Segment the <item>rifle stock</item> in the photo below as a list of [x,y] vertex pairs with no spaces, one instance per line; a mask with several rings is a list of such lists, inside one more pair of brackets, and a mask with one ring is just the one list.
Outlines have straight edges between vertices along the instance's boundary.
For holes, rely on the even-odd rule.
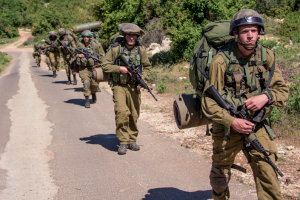
[[[217,91],[213,85],[210,85],[205,92],[205,93],[209,95],[209,97],[213,99],[217,102],[219,106],[226,110],[231,115],[237,118],[241,118],[246,120],[249,121],[246,115],[245,106],[243,106],[243,109],[239,112],[232,106],[227,103],[221,96]],[[252,132],[248,134],[244,134],[245,137],[247,142],[251,144],[252,148],[263,154],[266,160],[281,177],[285,176],[282,173],[272,161],[269,156],[273,153],[271,152],[270,152],[264,149],[264,148],[257,138],[253,132]]]
[[158,101],[154,95],[151,91],[151,90],[144,80],[143,80],[139,70],[138,68],[134,68],[133,65],[129,64],[128,62],[122,54],[120,54],[117,59],[120,59],[126,66],[128,70],[131,74],[132,78],[133,78],[144,88],[149,92],[156,101]]

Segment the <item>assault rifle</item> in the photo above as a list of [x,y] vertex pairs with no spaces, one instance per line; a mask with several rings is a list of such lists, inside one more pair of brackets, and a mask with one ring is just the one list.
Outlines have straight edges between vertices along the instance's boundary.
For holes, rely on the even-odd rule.
[[73,50],[71,49],[60,40],[58,38],[57,40],[64,48],[65,49],[69,52],[70,56],[71,55],[73,54]]
[[90,53],[84,50],[81,50],[77,48],[74,50],[79,53],[84,55],[86,59],[87,57],[87,59],[91,58],[95,61],[101,63],[102,63],[102,61],[96,57],[91,55]]
[[151,90],[142,78],[142,76],[139,69],[134,67],[134,66],[128,63],[128,62],[122,54],[120,54],[117,59],[119,59],[127,66],[125,66],[131,74],[131,76],[132,78],[137,80],[138,84],[139,84],[149,92],[153,97],[156,101],[158,101],[151,91]]
[[51,45],[55,48],[59,50],[59,48],[53,43],[49,41],[45,41],[45,43],[46,43],[51,46]]
[[[213,85],[210,85],[205,92],[208,96],[216,101],[220,107],[224,108],[229,114],[237,118],[245,119],[245,120],[249,121],[248,117],[247,119],[246,107],[244,104],[238,112],[232,105],[230,105],[222,98]],[[264,149],[264,148],[257,138],[253,132],[252,132],[247,135],[248,134],[244,134],[245,137],[247,142],[250,143],[250,147],[251,147],[259,152],[263,154],[267,162],[272,166],[274,170],[278,172],[278,173],[281,177],[285,176],[282,173],[272,161],[269,157],[269,156],[273,154],[273,152],[268,151]]]

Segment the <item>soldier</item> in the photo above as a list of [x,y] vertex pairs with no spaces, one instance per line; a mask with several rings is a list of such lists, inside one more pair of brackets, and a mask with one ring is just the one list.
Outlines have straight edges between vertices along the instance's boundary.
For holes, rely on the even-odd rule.
[[[92,58],[86,59],[84,55],[80,53],[77,57],[77,63],[79,66],[79,75],[82,81],[83,85],[83,93],[85,97],[85,106],[86,108],[90,108],[90,104],[89,97],[92,93],[92,100],[95,104],[97,100],[96,95],[98,85],[99,84],[93,80],[95,79],[92,79],[92,74],[93,66],[101,63],[95,63],[93,59]],[[92,36],[91,31],[87,30],[84,30],[81,35],[83,39],[77,44],[77,48],[81,50],[84,50],[88,52],[93,56],[98,57],[102,61],[105,55],[104,51],[100,43],[99,44],[95,44],[92,40]]]
[[141,87],[140,85],[136,84],[136,80],[132,79],[127,69],[117,58],[121,54],[133,65],[141,70],[144,78],[147,78],[150,72],[151,65],[147,56],[146,49],[139,44],[137,40],[139,36],[143,35],[145,33],[141,28],[134,24],[128,23],[119,25],[120,34],[124,36],[124,40],[122,42],[114,44],[107,54],[102,65],[103,71],[110,73],[111,79],[111,86],[113,93],[114,108],[115,112],[116,135],[120,143],[118,153],[122,155],[126,154],[128,148],[134,151],[140,150],[140,147],[136,143],[138,134],[137,121],[140,113],[141,95],[140,91]]
[[37,67],[40,67],[41,57],[41,52],[40,45],[36,44],[34,46],[34,50],[33,54],[32,54],[36,61]]
[[46,63],[49,69],[50,72],[50,63],[49,56],[49,52],[46,50],[45,45],[41,45],[40,47],[42,54],[46,56]]
[[[70,62],[72,55],[67,51],[69,50],[65,49],[59,42],[60,53],[61,51],[64,61],[65,68],[68,79],[67,85],[70,85],[71,83],[71,78],[70,76],[71,72],[72,72],[74,83],[73,81],[73,85],[77,85],[76,74],[77,73],[72,71],[71,70],[70,65],[69,60]],[[58,31],[59,37],[60,35],[59,40],[64,44],[72,51],[74,52],[76,45],[74,40],[73,37],[67,34],[66,35],[66,31],[64,28],[60,28]]]
[[[257,42],[260,34],[264,34],[264,23],[259,13],[251,9],[244,9],[237,12],[233,17],[230,24],[230,35],[235,36],[236,40],[225,47],[214,57],[210,65],[209,74],[209,79],[206,83],[205,90],[212,84],[225,100],[234,107],[245,105],[248,113],[253,113],[263,108],[265,109],[264,119],[270,115],[270,108],[274,106],[284,106],[284,103],[288,96],[288,88],[283,80],[281,72],[275,62],[274,54],[271,50],[261,46]],[[258,199],[262,200],[273,199],[281,199],[281,193],[276,171],[266,162],[263,154],[246,145],[244,134],[248,134],[253,131],[260,142],[266,150],[273,153],[270,157],[274,163],[277,158],[277,148],[274,139],[275,137],[266,120],[256,124],[246,120],[232,117],[211,98],[204,96],[202,100],[203,113],[211,120],[213,125],[211,130],[212,134],[213,144],[212,167],[210,175],[210,179],[213,190],[213,198],[222,200],[230,197],[228,185],[231,175],[231,167],[237,154],[242,150],[251,166],[256,184]],[[262,93],[263,89],[267,87],[268,78],[271,78],[269,89]],[[275,66],[275,71],[273,77],[269,77],[270,72]]]
[[59,70],[60,62],[60,52],[58,48],[55,47],[58,47],[57,36],[57,32],[53,31],[50,31],[49,34],[49,39],[48,37],[47,41],[52,43],[54,44],[50,45],[46,43],[45,46],[47,51],[49,51],[49,55],[50,61],[52,68],[53,74],[53,78],[56,78],[57,74],[57,73],[55,72]]

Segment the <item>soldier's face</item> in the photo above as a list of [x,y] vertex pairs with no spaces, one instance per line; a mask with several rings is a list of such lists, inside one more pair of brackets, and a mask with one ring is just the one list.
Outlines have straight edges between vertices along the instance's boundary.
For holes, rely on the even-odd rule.
[[87,36],[83,36],[84,42],[86,42],[86,43],[90,41],[90,38]]
[[56,38],[56,36],[52,35],[51,38],[53,40],[57,39]]
[[259,29],[257,25],[243,25],[238,27],[238,37],[242,44],[256,44],[259,34]]
[[137,35],[133,34],[126,34],[125,37],[126,43],[131,46],[135,45],[137,39]]

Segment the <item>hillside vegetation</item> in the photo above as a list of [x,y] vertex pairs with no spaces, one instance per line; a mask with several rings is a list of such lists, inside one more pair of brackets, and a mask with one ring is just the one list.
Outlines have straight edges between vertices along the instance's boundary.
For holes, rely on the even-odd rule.
[[174,82],[172,77],[164,76],[161,72],[169,72],[176,68],[176,74],[188,75],[184,65],[174,67],[174,63],[189,62],[194,46],[201,36],[202,27],[212,21],[225,19],[229,21],[237,11],[244,8],[253,8],[262,14],[266,26],[265,31],[267,35],[259,42],[270,48],[274,48],[277,63],[280,67],[286,80],[290,87],[291,93],[286,107],[275,109],[270,119],[273,125],[277,126],[277,133],[284,136],[297,137],[298,129],[300,125],[300,90],[299,65],[300,37],[298,33],[300,29],[300,13],[299,8],[300,0],[63,0],[0,0],[1,11],[0,16],[0,38],[12,38],[18,36],[17,27],[27,27],[32,29],[32,34],[39,37],[31,40],[34,42],[46,37],[47,32],[59,29],[57,19],[59,19],[63,27],[70,28],[74,25],[98,20],[103,21],[103,27],[100,31],[101,41],[104,47],[108,46],[108,40],[110,36],[118,32],[117,25],[121,23],[131,22],[137,24],[146,31],[146,35],[141,38],[141,43],[147,45],[151,42],[159,42],[163,35],[167,35],[173,42],[171,51],[167,53],[162,53],[153,57],[153,64],[160,72],[154,70],[149,81],[155,83],[159,83],[159,91],[164,92],[170,92],[181,93],[181,88],[192,93],[191,86],[185,78],[182,86],[178,82],[178,88],[168,89],[167,82]]

